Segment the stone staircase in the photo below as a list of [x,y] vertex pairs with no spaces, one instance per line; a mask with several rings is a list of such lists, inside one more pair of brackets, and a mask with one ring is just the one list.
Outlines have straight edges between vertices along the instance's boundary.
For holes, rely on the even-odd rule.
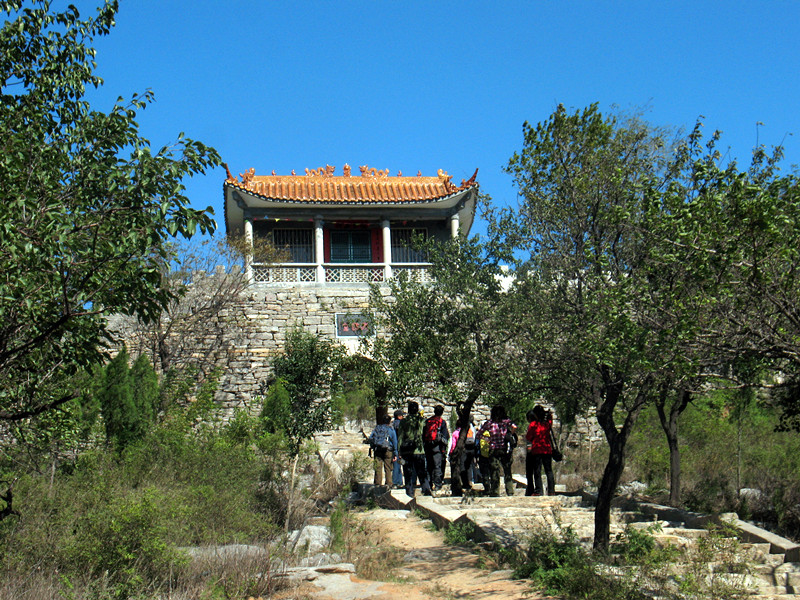
[[[708,525],[723,520],[737,530],[738,543],[736,560],[749,566],[748,573],[732,572],[730,561],[710,564],[707,576],[746,586],[753,599],[788,599],[800,597],[800,546],[739,519],[734,515],[725,515],[720,518],[653,504],[638,502],[629,497],[617,498],[611,516],[611,539],[623,532],[626,527],[649,528],[655,524],[659,526],[652,534],[657,543],[687,549],[696,548],[700,539],[708,535]],[[444,489],[433,497],[419,495],[411,499],[402,490],[374,489],[368,482],[361,485],[361,494],[375,496],[381,506],[401,510],[420,510],[442,528],[452,524],[472,523],[477,539],[497,543],[505,547],[520,547],[537,528],[547,528],[552,531],[569,526],[583,545],[591,546],[594,535],[594,496],[583,494],[530,497],[522,495],[525,483],[524,477],[515,475],[518,496],[484,497],[478,494],[454,498]],[[358,453],[367,454],[368,447],[362,443],[363,435],[352,430],[348,433],[341,430],[316,435],[321,459],[333,472],[339,472]]]
[[351,461],[355,455],[367,456],[370,447],[363,443],[364,437],[358,424],[350,424],[347,428],[340,428],[315,434],[314,440],[318,447],[318,452],[322,463],[332,475],[338,476]]

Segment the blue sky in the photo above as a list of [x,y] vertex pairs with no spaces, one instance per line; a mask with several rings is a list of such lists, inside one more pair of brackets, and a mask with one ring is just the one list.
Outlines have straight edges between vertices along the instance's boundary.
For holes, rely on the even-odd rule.
[[[522,123],[545,121],[559,103],[578,109],[597,101],[602,108],[648,106],[647,119],[657,125],[689,128],[704,114],[707,132],[723,130],[722,146],[745,163],[755,143],[786,144],[786,166],[800,162],[800,2],[565,1],[489,2],[317,2],[122,0],[115,30],[97,43],[98,72],[106,86],[94,98],[96,108],[105,109],[117,98],[152,88],[157,101],[139,116],[142,132],[157,148],[174,140],[181,131],[218,149],[235,175],[253,166],[257,174],[287,174],[327,165],[367,165],[395,173],[433,175],[441,167],[457,182],[470,177],[477,166],[482,189],[500,204],[516,203],[516,189],[502,168],[522,143]],[[223,168],[186,184],[195,207],[213,206],[221,227]],[[93,4],[80,1],[83,15]]]

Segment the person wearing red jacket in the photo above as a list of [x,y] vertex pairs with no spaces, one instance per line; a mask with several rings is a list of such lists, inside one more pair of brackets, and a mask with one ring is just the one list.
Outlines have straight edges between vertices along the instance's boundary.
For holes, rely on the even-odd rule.
[[547,480],[547,495],[553,495],[555,486],[552,468],[552,411],[546,411],[541,405],[536,405],[528,414],[530,423],[526,436],[528,444],[528,450],[526,454],[526,473],[527,479],[526,496],[542,496],[542,482],[541,471],[543,466]]

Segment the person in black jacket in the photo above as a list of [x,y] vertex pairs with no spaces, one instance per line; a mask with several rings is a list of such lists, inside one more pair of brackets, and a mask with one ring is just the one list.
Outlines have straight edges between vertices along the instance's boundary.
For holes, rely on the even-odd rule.
[[418,479],[423,495],[431,495],[432,493],[425,466],[425,457],[423,451],[422,435],[425,422],[419,412],[419,405],[413,401],[408,401],[408,414],[406,418],[402,419],[398,427],[399,447],[400,456],[403,461],[403,472],[406,494],[411,497],[415,496],[415,487]]
[[[395,489],[399,489],[403,487],[403,478],[401,464],[398,455],[398,460],[395,460],[393,467],[392,485]],[[397,435],[400,422],[401,422],[405,415],[403,410],[398,409],[394,411],[394,419],[391,424]]]

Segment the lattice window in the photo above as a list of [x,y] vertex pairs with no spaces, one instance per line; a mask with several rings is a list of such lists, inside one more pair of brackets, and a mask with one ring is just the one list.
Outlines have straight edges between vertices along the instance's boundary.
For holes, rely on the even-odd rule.
[[300,229],[278,228],[271,231],[272,241],[275,247],[288,253],[290,258],[290,262],[301,263],[311,263],[315,262],[314,258],[313,233],[311,229]]
[[271,269],[255,265],[253,267],[253,278],[255,282],[260,283],[269,283],[271,280],[272,282]]
[[301,282],[316,282],[316,268],[298,268],[299,280]]
[[414,238],[420,236],[424,239],[427,239],[427,230],[420,228],[392,228],[391,233],[391,254],[393,263],[418,263],[427,262],[427,258],[422,251],[416,250],[412,247]]

